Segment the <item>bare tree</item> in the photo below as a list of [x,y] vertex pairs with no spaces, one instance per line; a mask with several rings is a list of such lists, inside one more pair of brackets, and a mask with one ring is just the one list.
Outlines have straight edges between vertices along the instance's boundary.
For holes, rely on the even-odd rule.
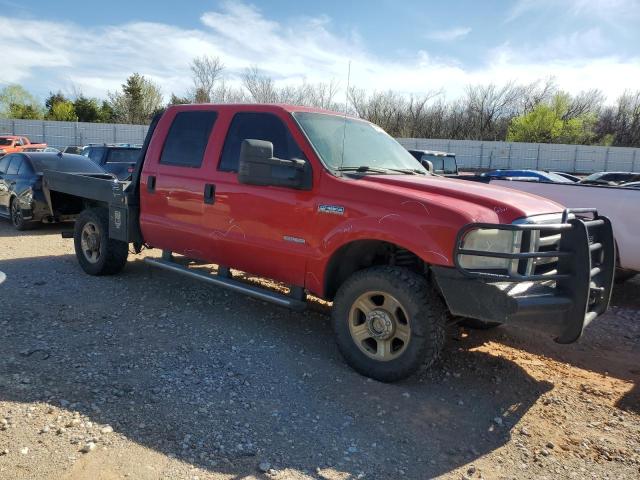
[[190,68],[192,73],[193,87],[193,91],[192,95],[195,103],[207,103],[211,102],[212,94],[217,82],[221,78],[224,68],[225,68],[219,57],[208,56],[204,56],[193,58]]
[[241,77],[242,85],[248,91],[252,101],[258,103],[277,103],[279,100],[278,92],[276,90],[273,79],[260,71],[256,65],[254,65],[246,69]]

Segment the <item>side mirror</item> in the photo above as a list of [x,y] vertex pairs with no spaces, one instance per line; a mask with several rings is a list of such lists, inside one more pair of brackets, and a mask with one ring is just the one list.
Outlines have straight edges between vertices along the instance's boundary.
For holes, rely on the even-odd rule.
[[427,160],[421,160],[422,165],[431,173],[434,173],[434,169],[433,164],[431,161]]
[[242,143],[240,153],[238,175],[239,182],[243,184],[266,186],[278,186],[306,190],[311,189],[311,171],[307,161],[299,159],[289,160],[273,158],[273,144],[267,141],[252,139],[245,139]]

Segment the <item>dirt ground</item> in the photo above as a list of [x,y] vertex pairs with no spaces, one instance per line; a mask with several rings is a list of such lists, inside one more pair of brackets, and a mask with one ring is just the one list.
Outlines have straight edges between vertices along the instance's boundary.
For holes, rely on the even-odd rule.
[[616,288],[611,311],[591,325],[579,343],[562,346],[543,335],[506,326],[489,331],[452,331],[441,361],[431,369],[397,384],[383,384],[361,377],[346,366],[337,351],[324,305],[315,302],[307,312],[297,313],[155,269],[140,261],[144,255],[134,255],[120,276],[96,278],[85,275],[74,260],[72,240],[62,239],[56,226],[19,234],[0,220],[0,269],[7,274],[0,296],[0,479],[280,479],[368,479],[483,478],[487,479],[640,478],[640,278]]

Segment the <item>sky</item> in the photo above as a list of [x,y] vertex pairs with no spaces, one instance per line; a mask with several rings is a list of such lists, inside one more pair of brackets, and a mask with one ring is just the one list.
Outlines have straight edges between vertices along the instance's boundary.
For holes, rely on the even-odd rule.
[[210,55],[221,57],[227,82],[234,83],[245,68],[255,65],[282,85],[300,82],[337,81],[344,93],[351,61],[351,85],[376,91],[394,90],[408,95],[439,91],[449,100],[460,95],[468,84],[504,83],[508,82],[527,83],[552,77],[559,87],[572,93],[595,88],[601,89],[610,104],[626,89],[640,90],[640,0],[450,0],[446,2],[421,0],[330,0],[208,1],[182,0],[175,2],[140,0],[92,2],[85,0],[0,0],[0,86],[18,82],[42,99],[51,91],[81,92],[89,96],[106,97],[107,92],[117,90],[129,74],[139,72],[159,84],[165,96],[184,95],[191,85],[189,64],[195,56]]

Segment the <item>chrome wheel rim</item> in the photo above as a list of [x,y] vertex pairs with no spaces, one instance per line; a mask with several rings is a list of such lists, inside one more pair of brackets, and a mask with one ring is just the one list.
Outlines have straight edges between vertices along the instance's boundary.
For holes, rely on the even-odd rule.
[[94,264],[99,261],[101,254],[101,246],[100,231],[97,225],[92,222],[87,222],[84,226],[81,233],[81,246],[82,252],[88,262]]
[[11,205],[11,219],[14,226],[19,226],[22,220],[22,213],[17,200],[14,200],[12,204]]
[[371,291],[360,295],[352,305],[349,315],[349,330],[353,341],[364,354],[378,361],[388,361],[396,359],[403,354],[407,347],[411,338],[411,329],[409,317],[405,309],[399,301],[387,292],[377,291]]

